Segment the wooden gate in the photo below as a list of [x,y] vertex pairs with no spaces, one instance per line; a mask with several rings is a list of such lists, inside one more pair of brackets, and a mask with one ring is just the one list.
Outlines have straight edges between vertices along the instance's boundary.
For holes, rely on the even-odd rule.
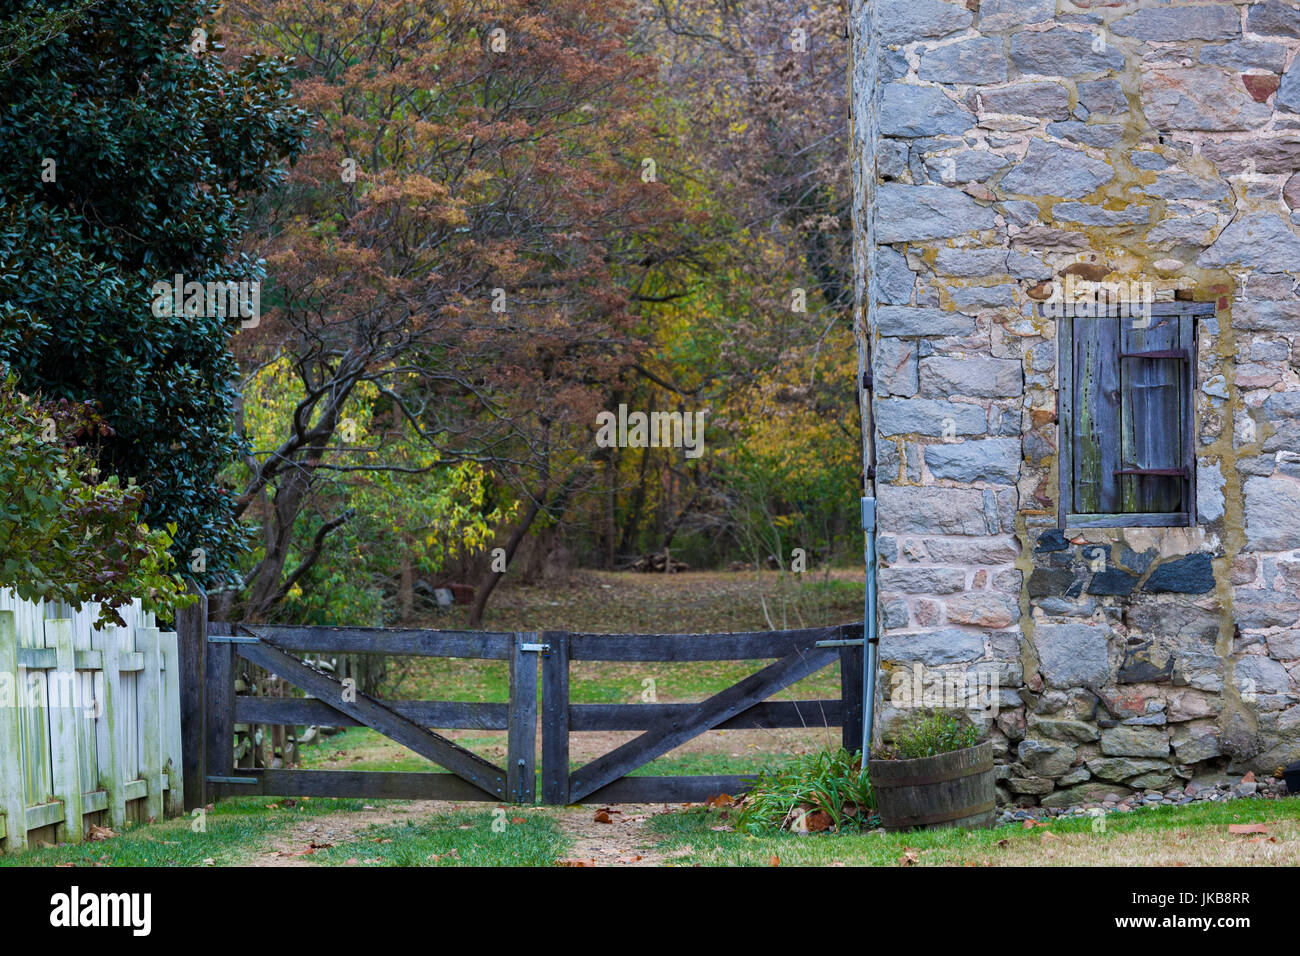
[[[255,794],[297,796],[469,800],[521,803],[534,802],[537,695],[536,634],[513,632],[459,632],[403,629],[241,626],[232,634],[223,625],[211,624],[206,638],[204,779],[210,796]],[[370,696],[291,654],[290,650],[319,654],[371,653],[509,661],[510,704],[446,701],[384,701]],[[366,726],[445,768],[450,773],[278,769],[236,770],[232,759],[235,724]],[[309,695],[303,698],[241,696],[235,693],[236,662],[241,659],[264,668]],[[507,766],[499,767],[432,730],[441,729],[507,730]]]
[[[720,793],[741,793],[753,775],[627,776],[631,772],[711,729],[842,727],[842,745],[852,753],[862,747],[862,624],[770,632],[711,634],[615,635],[545,632],[541,639],[549,646],[543,657],[543,802],[549,804],[702,801]],[[572,660],[677,662],[768,659],[775,661],[702,702],[649,704],[572,704],[569,698],[569,668]],[[570,769],[569,736],[574,731],[643,730],[640,735],[578,769]],[[836,661],[840,662],[841,699],[766,701],[774,694]]]
[[[214,623],[203,628],[203,666],[183,668],[182,679],[202,701],[186,715],[186,768],[204,783],[195,788],[206,802],[222,795],[255,795],[467,800],[530,804],[535,802],[538,664],[541,660],[542,803],[700,801],[722,792],[739,793],[751,775],[627,776],[696,736],[715,729],[842,727],[843,746],[858,751],[862,732],[862,628],[861,624],[786,631],[721,634],[624,635],[321,627],[227,626]],[[448,773],[235,768],[233,744],[236,724],[366,726],[446,769]],[[290,652],[314,654],[372,653],[509,661],[509,702],[379,700],[345,684]],[[676,662],[773,659],[771,663],[704,701],[694,703],[572,704],[568,688],[572,661]],[[582,767],[570,768],[569,741],[571,732],[639,729],[642,734]],[[837,660],[841,665],[841,699],[768,701],[769,697]],[[235,694],[239,660],[262,667],[303,691],[307,697],[257,697]],[[436,732],[433,728],[507,731],[506,766],[499,767]]]

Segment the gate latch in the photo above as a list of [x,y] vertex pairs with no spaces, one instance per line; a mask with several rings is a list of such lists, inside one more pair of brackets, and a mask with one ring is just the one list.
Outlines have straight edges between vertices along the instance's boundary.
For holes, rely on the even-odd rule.
[[519,651],[530,652],[548,652],[550,649],[550,645],[545,643],[523,643],[519,645]]

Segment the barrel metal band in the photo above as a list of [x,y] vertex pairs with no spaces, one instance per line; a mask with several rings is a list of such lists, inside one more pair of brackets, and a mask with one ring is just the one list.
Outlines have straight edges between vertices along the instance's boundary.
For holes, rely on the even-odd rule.
[[945,782],[975,775],[993,769],[994,765],[993,760],[988,761],[969,767],[947,772],[939,776],[930,775],[917,777],[909,777],[891,780],[873,781],[873,786],[877,789],[890,789],[898,787],[919,786],[928,784]]
[[974,816],[991,811],[995,808],[995,800],[990,800],[973,807],[966,807],[942,813],[933,814],[902,818],[891,821],[890,829],[894,829],[948,822]]

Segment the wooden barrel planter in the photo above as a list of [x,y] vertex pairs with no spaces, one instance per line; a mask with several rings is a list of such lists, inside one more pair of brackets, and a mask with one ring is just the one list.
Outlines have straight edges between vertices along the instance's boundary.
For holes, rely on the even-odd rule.
[[993,743],[989,741],[975,746],[934,756],[907,760],[868,760],[870,780],[883,826],[888,830],[952,826],[970,829],[992,826],[995,818],[995,780]]

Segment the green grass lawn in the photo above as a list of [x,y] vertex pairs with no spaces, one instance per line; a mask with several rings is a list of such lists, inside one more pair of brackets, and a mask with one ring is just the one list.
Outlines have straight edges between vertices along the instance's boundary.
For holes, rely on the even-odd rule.
[[363,801],[334,799],[299,800],[293,807],[283,805],[270,798],[232,798],[219,803],[199,821],[193,817],[175,818],[147,825],[128,825],[121,833],[109,839],[47,847],[34,847],[25,853],[0,856],[0,866],[57,865],[100,866],[190,866],[235,864],[244,859],[250,847],[259,845],[297,820],[308,816],[359,811],[364,805]]
[[[649,823],[657,852],[673,865],[746,866],[785,865],[811,866],[986,865],[1225,865],[1255,863],[1294,865],[1300,855],[1300,797],[1282,800],[1246,800],[1138,810],[1097,818],[1073,818],[1030,827],[1019,824],[974,831],[945,829],[898,833],[753,835],[717,829],[728,824],[733,812],[700,808],[653,816]],[[1263,824],[1269,829],[1265,833],[1233,834],[1227,829],[1231,824]]]

